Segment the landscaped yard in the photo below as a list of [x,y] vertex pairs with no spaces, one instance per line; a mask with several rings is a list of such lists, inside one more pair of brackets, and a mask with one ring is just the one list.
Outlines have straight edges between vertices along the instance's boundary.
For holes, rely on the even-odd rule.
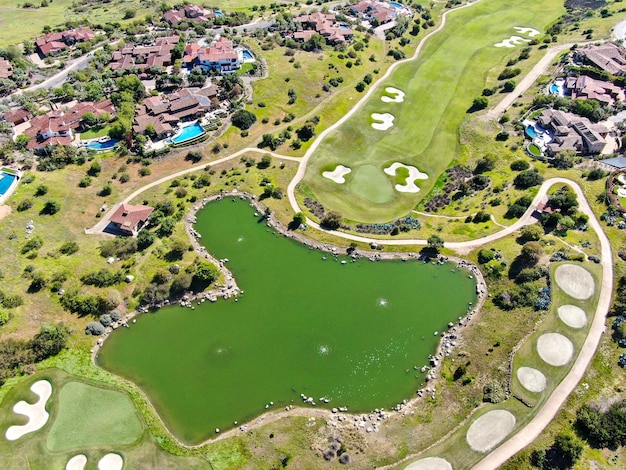
[[[562,7],[557,4],[529,0],[513,3],[500,0],[489,2],[480,2],[466,9],[449,14],[445,29],[427,40],[419,59],[399,66],[390,77],[382,83],[363,106],[335,131],[326,138],[311,158],[304,182],[324,206],[339,210],[346,218],[362,221],[387,221],[406,213],[430,191],[441,172],[456,158],[459,151],[458,129],[472,103],[473,98],[479,95],[485,83],[485,77],[492,68],[504,67],[505,58],[514,49],[494,47],[494,44],[516,33],[513,26],[526,26],[541,30],[562,11]],[[384,199],[380,194],[380,185],[392,185],[392,180],[381,173],[383,168],[396,161],[415,166],[429,175],[429,179],[420,181],[420,192],[403,194],[393,191]],[[335,183],[321,176],[322,168],[341,164],[353,169],[343,185]],[[373,129],[370,121],[373,113],[393,115],[392,127],[387,130]],[[392,86],[405,92],[404,101],[399,103],[380,101],[386,86]]]

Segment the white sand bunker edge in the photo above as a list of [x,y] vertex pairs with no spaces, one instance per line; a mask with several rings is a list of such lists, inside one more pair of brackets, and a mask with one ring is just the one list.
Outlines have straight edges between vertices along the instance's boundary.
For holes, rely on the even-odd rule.
[[387,174],[391,176],[395,176],[397,168],[406,168],[409,172],[409,176],[408,176],[404,185],[399,184],[395,185],[395,189],[399,192],[410,193],[416,193],[420,191],[420,188],[414,183],[418,179],[428,179],[428,175],[419,171],[416,167],[403,164],[398,162],[394,162],[390,167],[384,169],[383,171]]
[[330,171],[326,171],[322,173],[322,176],[331,180],[336,183],[341,184],[345,183],[345,179],[344,176],[348,174],[352,171],[349,167],[346,167],[342,165],[338,165],[334,170]]
[[514,35],[509,38],[504,40],[501,42],[495,44],[495,47],[503,47],[512,48],[516,46],[514,45],[520,44],[526,42],[530,42],[530,40],[519,36]]
[[16,404],[13,409],[15,413],[27,416],[29,419],[28,423],[24,425],[17,425],[9,427],[6,432],[6,439],[10,441],[18,439],[28,433],[36,431],[42,428],[48,420],[49,415],[45,408],[46,404],[52,393],[52,385],[46,380],[41,380],[31,385],[30,390],[39,396],[39,400],[34,404],[29,404],[25,401],[21,401]]
[[546,387],[547,381],[545,375],[538,370],[533,368],[527,367],[520,367],[517,371],[516,375],[519,381],[524,388],[531,392],[538,393],[543,391]]
[[574,353],[574,347],[571,341],[566,337],[558,333],[547,333],[542,335],[541,335],[537,341],[537,351],[540,357],[547,363],[554,366],[562,366],[569,363]]
[[384,92],[394,95],[393,97],[388,96],[384,95],[381,97],[381,101],[388,103],[393,102],[398,103],[404,101],[405,92],[394,87],[386,87]]
[[578,329],[583,327],[587,324],[587,320],[586,313],[580,308],[576,306],[572,305],[563,305],[558,308],[558,315],[561,320],[569,327]]
[[405,467],[405,470],[452,470],[453,468],[449,462],[444,459],[437,457],[428,457],[430,458],[425,458],[412,463]]
[[555,271],[555,279],[557,284],[565,293],[574,298],[580,300],[584,300],[590,298],[595,291],[595,285],[594,280],[589,271],[579,266],[571,264],[565,264],[557,267]]
[[518,33],[522,34],[526,34],[530,37],[534,37],[540,34],[540,31],[537,30],[533,28],[527,27],[514,27],[514,28]]
[[373,122],[371,125],[374,129],[379,130],[387,130],[393,126],[394,116],[389,113],[372,113],[371,116],[375,121],[382,121],[380,122]]
[[504,410],[493,410],[483,415],[474,421],[467,431],[466,439],[471,448],[475,451],[483,453],[492,449],[510,434],[514,428],[516,423],[516,419],[514,415],[508,411]]
[[87,458],[84,454],[80,454],[73,457],[67,462],[66,466],[66,470],[83,470],[87,462]]
[[98,463],[98,470],[121,470],[123,466],[123,458],[119,454],[113,453],[109,453],[104,456]]

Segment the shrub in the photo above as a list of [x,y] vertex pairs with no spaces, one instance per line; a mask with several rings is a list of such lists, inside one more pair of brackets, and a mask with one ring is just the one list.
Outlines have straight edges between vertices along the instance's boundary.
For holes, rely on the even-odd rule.
[[249,129],[256,121],[256,116],[252,112],[245,110],[242,109],[235,111],[231,117],[231,121],[234,126],[240,128],[238,129],[244,130]]
[[88,176],[84,176],[79,182],[78,186],[82,188],[85,188],[91,185],[92,179]]
[[23,244],[21,251],[21,254],[25,254],[29,252],[30,251],[34,251],[39,249],[43,244],[43,239],[40,237],[34,237]]
[[335,211],[328,211],[320,221],[321,226],[327,229],[332,230],[336,230],[341,227],[342,219],[341,214]]
[[490,220],[490,214],[485,211],[480,211],[474,215],[473,220],[474,223],[482,223],[486,222]]
[[36,190],[35,195],[36,197],[43,196],[47,194],[48,190],[47,186],[43,185],[39,185]]
[[605,171],[599,168],[594,168],[588,173],[587,178],[589,180],[593,181],[598,180],[604,178],[607,174]]
[[79,246],[77,242],[73,241],[70,241],[63,243],[59,249],[59,253],[66,255],[71,255],[79,251]]
[[97,271],[94,271],[85,275],[80,278],[82,282],[87,285],[93,285],[97,287],[109,287],[116,284],[120,283],[123,279],[123,273],[120,271],[114,271],[104,268]]
[[119,321],[121,317],[121,313],[117,310],[113,310],[109,315],[110,315],[112,321],[115,322]]
[[19,202],[16,208],[18,212],[22,212],[27,210],[33,207],[34,203],[31,199],[24,199]]
[[127,173],[122,173],[119,178],[120,183],[122,183],[122,184],[127,182],[130,181],[130,175]]
[[495,252],[492,250],[485,249],[481,249],[478,254],[478,262],[481,264],[485,264],[491,261],[495,258]]
[[147,167],[143,167],[139,169],[139,175],[143,177],[147,176],[151,174],[151,170]]
[[0,326],[4,325],[5,324],[9,321],[10,317],[9,312],[5,310],[0,310]]
[[105,184],[102,189],[98,192],[98,196],[104,197],[109,196],[112,192],[112,186],[109,184]]
[[474,99],[472,105],[470,109],[472,111],[476,111],[484,109],[488,106],[489,102],[487,98],[482,96]]
[[103,334],[105,331],[105,327],[99,322],[92,322],[88,323],[85,330],[85,334],[90,335],[98,336]]
[[539,241],[543,235],[544,232],[540,224],[532,224],[524,226],[521,230],[521,235],[524,240],[529,241]]
[[512,162],[510,166],[511,170],[516,171],[520,171],[527,170],[530,166],[530,164],[525,160],[520,160],[522,159]]
[[514,179],[514,184],[517,189],[526,189],[535,186],[540,185],[544,180],[543,176],[535,169],[521,171]]

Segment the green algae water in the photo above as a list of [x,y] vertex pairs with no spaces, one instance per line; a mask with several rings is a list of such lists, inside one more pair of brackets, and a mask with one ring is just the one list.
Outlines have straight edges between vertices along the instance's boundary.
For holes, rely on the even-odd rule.
[[236,420],[240,425],[270,409],[277,409],[289,404],[304,405],[301,394],[314,399],[317,407],[348,407],[349,411],[362,412],[395,405],[405,398],[411,399],[424,380],[419,368],[428,362],[428,355],[435,353],[439,338],[432,333],[444,331],[448,322],[457,321],[475,299],[475,282],[465,270],[456,270],[454,264],[434,265],[416,261],[371,261],[364,259],[343,264],[327,254],[312,250],[278,234],[255,216],[247,201],[227,199],[209,205],[198,214],[196,226],[208,251],[218,258],[229,258],[228,264],[244,294],[236,303],[233,299],[195,305],[195,309],[171,307],[140,316],[130,328],[120,328],[107,339],[97,358],[99,365],[136,383],[143,389],[170,430],[185,443],[196,444],[214,435],[216,428],[229,429]]

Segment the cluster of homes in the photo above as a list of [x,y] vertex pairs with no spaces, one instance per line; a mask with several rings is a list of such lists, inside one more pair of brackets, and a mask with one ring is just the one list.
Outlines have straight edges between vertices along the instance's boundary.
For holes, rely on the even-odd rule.
[[208,22],[216,18],[218,12],[206,9],[200,6],[192,4],[188,4],[178,9],[173,9],[166,11],[163,15],[163,20],[167,22],[172,26],[175,26],[184,21],[200,23]]
[[384,24],[396,19],[399,13],[407,9],[395,7],[389,3],[373,0],[362,0],[357,3],[349,6],[349,11],[361,19],[373,23]]
[[610,74],[620,76],[626,74],[626,51],[616,44],[609,43],[598,45],[589,45],[575,49],[573,54],[575,60],[583,64],[590,65]]
[[166,67],[172,64],[172,52],[174,48],[179,41],[179,36],[174,35],[170,36],[156,38],[153,45],[127,45],[112,53],[112,61],[109,65],[112,70],[124,70],[135,69],[144,70],[153,67]]
[[150,127],[159,140],[171,135],[177,123],[199,117],[218,105],[215,100],[217,96],[217,87],[212,85],[204,88],[185,88],[171,94],[154,96],[146,98],[137,110],[133,127],[134,132],[138,134],[145,134]]
[[90,41],[94,39],[95,35],[93,31],[89,29],[72,29],[60,32],[52,32],[36,39],[35,42],[36,49],[39,54],[43,58],[57,54],[64,51],[77,43],[82,42]]
[[57,145],[70,145],[74,137],[73,132],[83,127],[83,119],[86,114],[90,113],[96,116],[105,114],[110,117],[115,115],[115,107],[109,99],[98,102],[80,102],[66,110],[60,109],[53,110],[45,114],[35,116],[24,108],[9,111],[3,115],[3,119],[15,125],[15,135],[22,134],[30,138],[25,148],[39,153],[46,152]]
[[314,34],[319,34],[324,37],[329,44],[341,44],[352,38],[353,34],[352,30],[348,27],[337,23],[335,14],[330,13],[316,12],[299,16],[293,19],[294,23],[302,29],[294,32],[293,37],[295,40],[306,41],[311,38]]

